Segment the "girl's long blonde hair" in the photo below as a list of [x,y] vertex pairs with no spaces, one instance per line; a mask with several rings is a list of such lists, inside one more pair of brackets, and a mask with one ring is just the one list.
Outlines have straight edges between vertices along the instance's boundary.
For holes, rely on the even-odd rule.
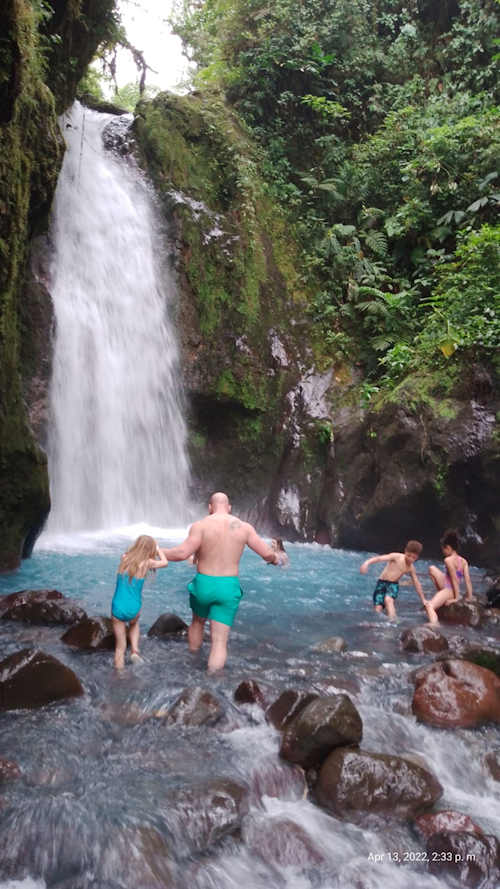
[[122,557],[119,568],[119,574],[128,573],[129,581],[134,577],[144,577],[147,573],[147,561],[155,557],[157,550],[157,543],[153,538],[147,535],[140,535],[133,545],[128,549]]

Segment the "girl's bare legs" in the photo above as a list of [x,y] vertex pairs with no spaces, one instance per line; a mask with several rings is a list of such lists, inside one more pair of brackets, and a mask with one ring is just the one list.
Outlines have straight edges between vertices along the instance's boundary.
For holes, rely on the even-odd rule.
[[454,601],[453,591],[446,587],[441,589],[435,594],[433,598],[425,603],[426,610],[430,623],[439,623],[437,611],[441,606],[449,602]]
[[124,660],[127,643],[126,630],[126,624],[114,617],[112,619],[113,630],[115,638],[115,645],[114,664],[117,669],[124,669]]
[[129,636],[131,648],[131,653],[139,654],[139,640],[140,636],[139,625],[139,614],[134,620],[130,622],[129,629]]
[[227,656],[227,645],[230,629],[228,625],[221,623],[217,621],[211,620],[210,624],[211,642],[211,648],[208,663],[208,672],[213,673],[223,668],[225,664]]
[[198,616],[193,613],[191,624],[188,629],[188,636],[189,648],[192,653],[198,651],[202,644],[203,640],[205,619]]
[[442,590],[446,585],[446,575],[439,569],[435,565],[430,565],[428,571],[437,591]]

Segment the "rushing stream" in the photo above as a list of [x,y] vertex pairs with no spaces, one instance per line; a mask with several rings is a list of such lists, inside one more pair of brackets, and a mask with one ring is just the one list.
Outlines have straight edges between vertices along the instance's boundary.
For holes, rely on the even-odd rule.
[[[161,612],[173,611],[188,620],[189,610],[185,586],[194,569],[174,563],[145,585],[140,642],[146,662],[115,674],[111,652],[87,654],[70,650],[60,640],[63,629],[0,621],[0,640],[3,657],[25,646],[37,646],[68,664],[84,683],[85,697],[35,711],[16,711],[0,715],[1,756],[19,762],[23,777],[2,786],[0,816],[0,889],[240,889],[442,889],[450,884],[429,874],[420,859],[423,847],[406,823],[374,819],[362,827],[332,818],[307,799],[289,767],[278,758],[278,733],[266,723],[259,706],[236,704],[232,695],[242,679],[253,677],[274,697],[286,687],[348,690],[363,719],[363,750],[421,756],[442,784],[445,793],[436,808],[451,808],[471,815],[486,833],[500,835],[500,788],[484,765],[484,755],[498,744],[498,732],[492,725],[478,730],[435,730],[417,722],[411,713],[411,670],[433,657],[400,653],[399,638],[404,627],[422,620],[413,588],[402,586],[397,625],[373,614],[370,603],[376,569],[366,578],[358,573],[363,554],[297,544],[287,547],[292,561],[288,570],[269,568],[250,551],[243,555],[241,577],[245,594],[231,638],[228,664],[223,677],[206,677],[207,644],[200,656],[190,656],[185,642],[147,638],[146,631]],[[57,547],[44,541],[17,574],[0,578],[0,594],[24,588],[55,588],[76,598],[88,613],[108,613],[118,558],[127,540],[125,536],[95,535],[60,538]],[[171,794],[214,777],[235,779],[251,788],[251,804],[239,838],[227,838],[206,848],[200,843],[207,813],[194,803],[180,816]],[[190,686],[207,688],[221,700],[225,716],[214,727],[170,726],[162,716],[183,689]],[[322,654],[312,648],[318,641],[340,633],[350,646],[346,654]],[[162,542],[173,535],[154,529]],[[131,528],[129,538],[142,529]]]
[[174,281],[161,250],[161,227],[152,196],[136,166],[103,147],[103,132],[123,125],[123,120],[88,110],[77,104],[62,120],[67,149],[56,192],[51,231],[54,249],[50,286],[56,319],[49,441],[49,460],[52,506],[48,524],[49,531],[101,528],[138,521],[161,522],[186,522],[188,467],[185,450],[185,424],[181,409],[177,346],[170,314],[175,297]]

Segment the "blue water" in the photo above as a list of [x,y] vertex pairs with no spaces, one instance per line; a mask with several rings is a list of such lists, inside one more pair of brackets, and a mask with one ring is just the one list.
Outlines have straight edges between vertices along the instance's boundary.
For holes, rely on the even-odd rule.
[[[441,889],[449,884],[428,874],[414,858],[401,868],[385,856],[375,864],[369,853],[423,849],[406,824],[371,823],[363,829],[331,818],[301,795],[277,756],[279,739],[257,707],[234,704],[234,690],[242,679],[254,677],[272,700],[285,687],[347,690],[363,718],[363,750],[422,756],[444,787],[438,809],[453,808],[471,815],[486,832],[500,835],[500,784],[493,781],[484,763],[485,754],[500,745],[498,729],[440,731],[418,724],[411,713],[412,669],[433,658],[402,654],[398,640],[404,627],[424,621],[420,603],[411,585],[401,584],[397,623],[373,612],[371,596],[381,565],[372,566],[368,576],[359,575],[359,565],[370,554],[331,550],[317,545],[287,544],[290,566],[286,569],[271,568],[249,550],[243,556],[240,575],[244,596],[231,636],[227,667],[222,676],[206,676],[207,642],[199,656],[190,655],[185,642],[147,638],[146,631],[161,613],[174,612],[188,621],[190,616],[186,586],[194,571],[184,563],[172,563],[144,585],[140,646],[146,663],[115,674],[111,652],[87,653],[69,650],[61,641],[62,629],[0,621],[0,643],[3,656],[24,647],[38,646],[71,666],[85,687],[85,697],[39,710],[0,714],[1,756],[19,762],[23,778],[0,788],[0,889],[164,889],[167,884],[155,874],[138,872],[144,832],[153,830],[175,845],[174,857],[179,861],[171,889],[324,889]],[[54,588],[76,599],[89,614],[109,614],[119,557],[130,542],[126,535],[114,534],[44,541],[16,573],[0,577],[0,595],[27,588]],[[167,789],[218,776],[235,778],[253,787],[257,776],[266,789],[255,797],[239,843],[229,839],[202,857],[186,853],[190,839],[174,833],[165,800]],[[252,837],[284,818],[299,825],[323,855],[324,865],[312,868],[285,867],[255,856]],[[197,729],[166,725],[162,717],[184,687],[197,685],[212,691],[224,705],[224,717],[219,727]],[[341,634],[349,645],[346,654],[324,654],[313,649],[318,641]],[[426,561],[419,561],[416,568],[427,591]],[[157,532],[161,544],[172,542],[172,534]],[[481,572],[473,571],[473,584],[479,589]],[[146,858],[160,855],[155,846]]]

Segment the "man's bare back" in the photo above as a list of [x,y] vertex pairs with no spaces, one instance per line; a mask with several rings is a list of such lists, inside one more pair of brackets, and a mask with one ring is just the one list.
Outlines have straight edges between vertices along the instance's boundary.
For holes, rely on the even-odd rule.
[[194,532],[201,535],[201,542],[197,552],[197,566],[199,571],[204,574],[219,576],[234,576],[238,574],[239,562],[244,548],[251,536],[253,530],[252,526],[229,514],[223,514],[215,513],[195,523]]

